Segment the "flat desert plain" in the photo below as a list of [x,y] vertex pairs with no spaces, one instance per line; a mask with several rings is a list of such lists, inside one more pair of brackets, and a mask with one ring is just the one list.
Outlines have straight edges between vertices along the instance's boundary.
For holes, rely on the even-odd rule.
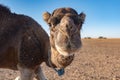
[[[65,70],[65,74],[62,76],[58,76],[57,73],[50,68],[48,67],[43,63],[42,66],[44,73],[45,73],[48,80],[120,80],[120,39],[82,39],[83,45],[81,49],[78,53],[75,54],[75,58],[71,65],[68,66]],[[17,75],[18,77],[19,73],[20,72],[7,69],[0,69],[0,80],[14,80]]]

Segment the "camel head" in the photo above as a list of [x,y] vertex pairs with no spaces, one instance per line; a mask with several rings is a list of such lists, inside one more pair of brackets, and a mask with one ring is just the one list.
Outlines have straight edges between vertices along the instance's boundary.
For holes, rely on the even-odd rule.
[[73,59],[74,55],[80,48],[82,44],[81,43],[80,31],[82,27],[82,25],[84,22],[85,18],[85,14],[83,13],[78,14],[74,9],[70,8],[60,8],[55,10],[54,10],[52,14],[48,13],[50,12],[46,12],[43,14],[43,18],[49,26],[50,28],[50,38],[51,54],[51,60],[52,62],[55,66],[60,68],[65,67],[71,63]]

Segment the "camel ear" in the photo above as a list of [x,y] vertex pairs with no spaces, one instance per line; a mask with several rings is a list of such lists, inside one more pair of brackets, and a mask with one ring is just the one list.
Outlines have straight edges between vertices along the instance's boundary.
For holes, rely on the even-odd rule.
[[44,22],[45,20],[48,24],[48,21],[51,15],[49,12],[45,12],[44,14],[43,12],[43,16]]
[[84,23],[86,15],[82,12],[83,13],[80,13],[78,18],[80,22]]

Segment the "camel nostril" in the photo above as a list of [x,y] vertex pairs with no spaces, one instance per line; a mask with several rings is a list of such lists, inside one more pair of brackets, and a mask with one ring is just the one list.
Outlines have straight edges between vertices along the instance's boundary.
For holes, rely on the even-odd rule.
[[70,42],[68,42],[66,47],[69,49],[71,48],[71,46]]
[[66,26],[67,30],[69,27],[67,24]]
[[70,43],[69,45],[68,43],[67,48],[70,49],[71,47]]
[[66,28],[70,30],[72,29],[72,26],[70,25],[66,25]]
[[70,29],[72,29],[72,26],[70,26]]

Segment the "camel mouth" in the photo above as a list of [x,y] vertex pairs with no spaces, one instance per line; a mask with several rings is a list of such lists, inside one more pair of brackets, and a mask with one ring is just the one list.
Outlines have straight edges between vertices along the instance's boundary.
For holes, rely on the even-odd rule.
[[58,46],[57,44],[56,47],[56,48],[59,53],[64,56],[69,56],[73,55],[80,50],[81,46],[80,46],[76,48],[77,47],[71,48],[68,49],[67,47],[67,49],[63,47],[63,48]]

